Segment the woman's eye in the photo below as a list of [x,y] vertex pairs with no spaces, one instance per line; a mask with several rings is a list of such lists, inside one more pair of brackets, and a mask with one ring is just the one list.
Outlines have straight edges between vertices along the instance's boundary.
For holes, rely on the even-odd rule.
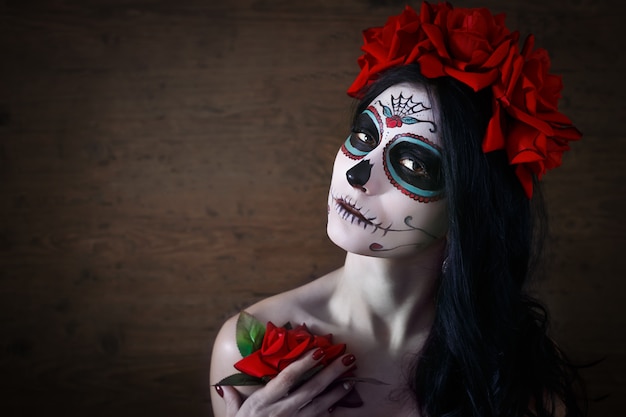
[[370,136],[367,134],[363,132],[355,132],[355,134],[358,139],[366,144],[370,145],[374,145],[375,143],[374,139]]
[[358,156],[362,156],[362,153],[368,153],[374,149],[378,144],[378,139],[373,134],[367,133],[367,130],[355,128],[351,133],[348,139],[348,143],[347,144],[349,149],[354,155]]
[[434,201],[442,196],[445,188],[442,166],[442,154],[440,150],[421,136],[404,133],[392,139],[384,149],[384,168],[388,178],[394,186],[415,200],[423,202]]
[[424,165],[418,162],[411,158],[406,157],[400,159],[400,165],[411,171],[412,174],[417,175],[424,177],[429,177],[429,175],[424,166]]
[[342,146],[343,153],[348,157],[355,160],[362,158],[378,146],[380,139],[380,130],[377,124],[379,118],[373,109],[367,109],[356,118],[347,139]]

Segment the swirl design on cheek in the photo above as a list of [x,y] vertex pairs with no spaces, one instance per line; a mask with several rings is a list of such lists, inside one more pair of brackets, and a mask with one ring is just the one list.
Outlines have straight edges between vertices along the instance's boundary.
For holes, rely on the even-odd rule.
[[[394,247],[389,248],[385,248],[382,244],[375,242],[368,247],[373,252],[385,252],[390,251],[404,247],[417,246],[421,243],[399,245]],[[410,231],[415,230],[420,231],[435,241],[438,237],[434,235],[421,228],[412,225],[409,223],[413,220],[413,216],[407,216],[404,220],[404,224],[407,225],[410,229],[396,230],[391,231]]]
[[401,245],[394,247],[390,248],[386,248],[382,245],[378,243],[374,242],[369,247],[369,249],[373,252],[383,252],[392,251],[403,247],[418,246],[420,245],[418,244],[409,244]]
[[[331,193],[334,203],[334,207],[337,213],[345,220],[362,227],[364,230],[371,226],[372,230],[371,233],[373,234],[380,230],[383,232],[382,237],[386,236],[390,232],[402,232],[419,231],[435,241],[438,237],[422,228],[412,225],[413,216],[406,216],[403,222],[407,228],[397,229],[393,227],[393,222],[387,226],[383,226],[383,222],[377,222],[377,216],[373,216],[369,214],[369,210],[364,210],[364,207],[359,207],[357,201],[347,196],[338,197]],[[382,248],[383,245],[377,244]]]

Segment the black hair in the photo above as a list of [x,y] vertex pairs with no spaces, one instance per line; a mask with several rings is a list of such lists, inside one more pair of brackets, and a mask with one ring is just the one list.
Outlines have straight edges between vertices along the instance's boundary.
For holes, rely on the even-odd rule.
[[356,109],[357,116],[383,91],[396,84],[407,82],[425,86],[431,98],[439,107],[444,159],[445,192],[448,204],[449,224],[446,251],[447,261],[438,284],[435,320],[425,345],[417,355],[408,383],[422,415],[430,417],[569,416],[583,416],[585,407],[579,403],[578,372],[547,334],[548,320],[546,309],[526,293],[526,288],[541,250],[545,229],[545,213],[539,187],[535,183],[533,200],[528,199],[504,151],[482,152],[482,142],[492,111],[490,89],[477,92],[449,77],[427,79],[421,75],[418,64],[391,68],[366,90]]

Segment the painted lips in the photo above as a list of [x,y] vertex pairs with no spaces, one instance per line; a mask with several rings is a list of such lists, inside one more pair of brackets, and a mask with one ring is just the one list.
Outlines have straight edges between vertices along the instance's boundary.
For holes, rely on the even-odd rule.
[[334,198],[336,208],[340,215],[346,220],[351,217],[351,222],[357,220],[359,225],[363,223],[366,225],[373,225],[372,221],[374,218],[369,219],[364,216],[354,205],[349,203],[345,200],[341,198]]

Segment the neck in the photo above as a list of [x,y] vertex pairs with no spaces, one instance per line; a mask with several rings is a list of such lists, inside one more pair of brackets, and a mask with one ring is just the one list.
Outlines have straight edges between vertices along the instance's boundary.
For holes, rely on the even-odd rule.
[[434,298],[441,265],[445,241],[442,239],[421,253],[405,258],[395,259],[370,257],[348,253],[344,267],[340,273],[336,289],[330,301],[331,312],[339,322],[355,331],[372,337],[379,341],[386,341],[392,350],[406,346],[408,339],[421,335],[429,330],[434,317]]

